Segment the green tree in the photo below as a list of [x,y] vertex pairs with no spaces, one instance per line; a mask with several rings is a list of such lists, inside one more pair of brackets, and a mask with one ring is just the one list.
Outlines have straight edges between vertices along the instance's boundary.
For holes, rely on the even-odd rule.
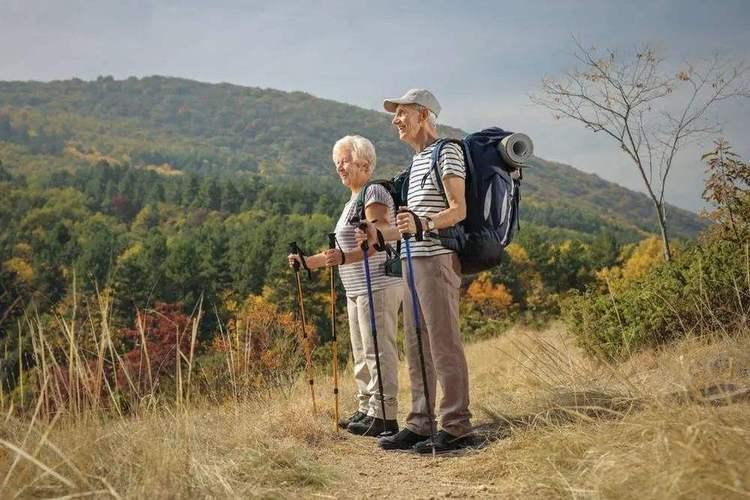
[[96,214],[77,226],[77,244],[80,250],[74,265],[76,273],[85,290],[92,292],[96,289],[100,290],[108,283],[110,273],[114,266],[113,265],[120,251],[120,237],[124,231],[122,227],[114,221],[101,214]]
[[231,213],[235,213],[239,211],[242,201],[240,193],[235,186],[233,182],[229,181],[225,183],[224,191],[224,195],[222,198],[222,203],[221,210]]

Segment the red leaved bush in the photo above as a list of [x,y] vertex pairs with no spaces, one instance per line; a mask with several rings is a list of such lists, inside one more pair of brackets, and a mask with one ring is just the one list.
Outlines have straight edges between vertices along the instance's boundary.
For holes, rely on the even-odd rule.
[[153,309],[143,312],[138,310],[135,322],[135,328],[122,330],[123,337],[134,346],[122,355],[122,364],[117,371],[117,383],[121,390],[134,389],[140,394],[149,393],[155,390],[165,378],[174,379],[177,361],[180,356],[189,357],[191,338],[191,318],[180,311],[179,305],[162,303],[156,303]]
[[220,355],[222,363],[211,366],[207,363],[202,369],[210,391],[220,391],[228,386],[235,395],[239,392],[251,392],[259,388],[288,383],[294,379],[300,367],[304,365],[305,342],[311,350],[315,339],[315,329],[308,325],[306,341],[301,338],[301,323],[295,320],[291,314],[281,311],[277,305],[260,296],[251,295],[242,303],[227,301],[226,306],[233,318],[227,322],[225,331],[215,337],[212,342],[210,352]]

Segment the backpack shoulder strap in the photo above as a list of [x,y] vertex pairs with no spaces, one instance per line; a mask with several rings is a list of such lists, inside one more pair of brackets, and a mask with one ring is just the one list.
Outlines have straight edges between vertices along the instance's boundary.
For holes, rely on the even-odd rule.
[[[366,193],[368,189],[373,185],[380,185],[387,189],[386,185],[390,182],[386,180],[374,180],[366,183],[364,187],[360,191],[357,196],[355,200],[355,213],[357,213],[361,221],[366,218],[365,209]],[[398,207],[394,207],[394,211],[398,209]]]
[[365,207],[366,191],[371,185],[378,181],[369,181],[360,191],[357,196],[355,200],[355,212],[358,216],[360,220],[365,219]]
[[447,199],[442,180],[442,173],[439,166],[439,156],[444,144],[453,143],[458,145],[466,158],[463,141],[456,139],[444,138],[437,141],[431,155],[431,168],[424,176],[420,185],[424,186],[428,177],[434,170],[437,188],[443,197],[445,202],[447,203]]

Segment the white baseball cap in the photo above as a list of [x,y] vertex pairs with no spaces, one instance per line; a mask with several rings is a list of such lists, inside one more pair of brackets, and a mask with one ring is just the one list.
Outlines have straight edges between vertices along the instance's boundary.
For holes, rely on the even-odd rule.
[[441,109],[439,102],[431,92],[425,89],[414,88],[407,91],[402,97],[384,100],[384,106],[385,110],[391,113],[395,113],[396,109],[399,104],[418,104],[433,112],[436,117],[438,116]]

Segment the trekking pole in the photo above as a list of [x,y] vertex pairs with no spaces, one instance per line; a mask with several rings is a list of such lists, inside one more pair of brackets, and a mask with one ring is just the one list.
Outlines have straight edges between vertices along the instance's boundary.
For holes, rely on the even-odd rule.
[[[368,241],[366,240],[361,243],[363,255],[366,283],[368,296],[370,323],[374,346],[378,384],[378,388],[380,396],[382,416],[385,429],[386,414],[382,376],[376,323],[374,303],[368,253],[369,247]],[[366,232],[367,226],[366,222],[361,222],[358,227],[362,230]],[[393,434],[385,430],[379,435],[384,437]]]
[[[331,322],[332,344],[333,377],[334,389],[333,391],[335,400],[334,415],[334,429],[339,433],[339,428],[338,424],[339,418],[339,401],[338,378],[338,354],[336,330],[336,303],[335,280],[335,272],[336,266],[332,266],[330,269],[331,308]],[[336,233],[328,233],[329,245],[329,249],[334,249],[336,242]]]
[[[306,329],[306,321],[304,307],[303,295],[300,276],[300,264],[295,261],[293,265],[296,277],[296,281],[298,292],[298,300],[300,309],[303,335],[303,344],[306,366],[306,372],[310,388],[313,411],[313,415],[317,415],[317,411],[314,387],[314,380],[312,372],[312,363],[310,343]],[[303,253],[296,243],[295,241],[289,244],[289,252],[298,255],[304,264],[304,257]],[[305,265],[309,276],[311,276],[309,268]]]
[[415,321],[415,331],[418,342],[418,351],[423,382],[423,388],[430,424],[430,439],[433,457],[435,457],[435,427],[434,418],[430,402],[430,396],[426,373],[426,369],[422,339],[421,325],[417,293],[416,291],[412,257],[411,255],[410,242],[412,235],[408,233],[403,233],[407,258],[408,272],[408,282],[411,295],[414,319]]

